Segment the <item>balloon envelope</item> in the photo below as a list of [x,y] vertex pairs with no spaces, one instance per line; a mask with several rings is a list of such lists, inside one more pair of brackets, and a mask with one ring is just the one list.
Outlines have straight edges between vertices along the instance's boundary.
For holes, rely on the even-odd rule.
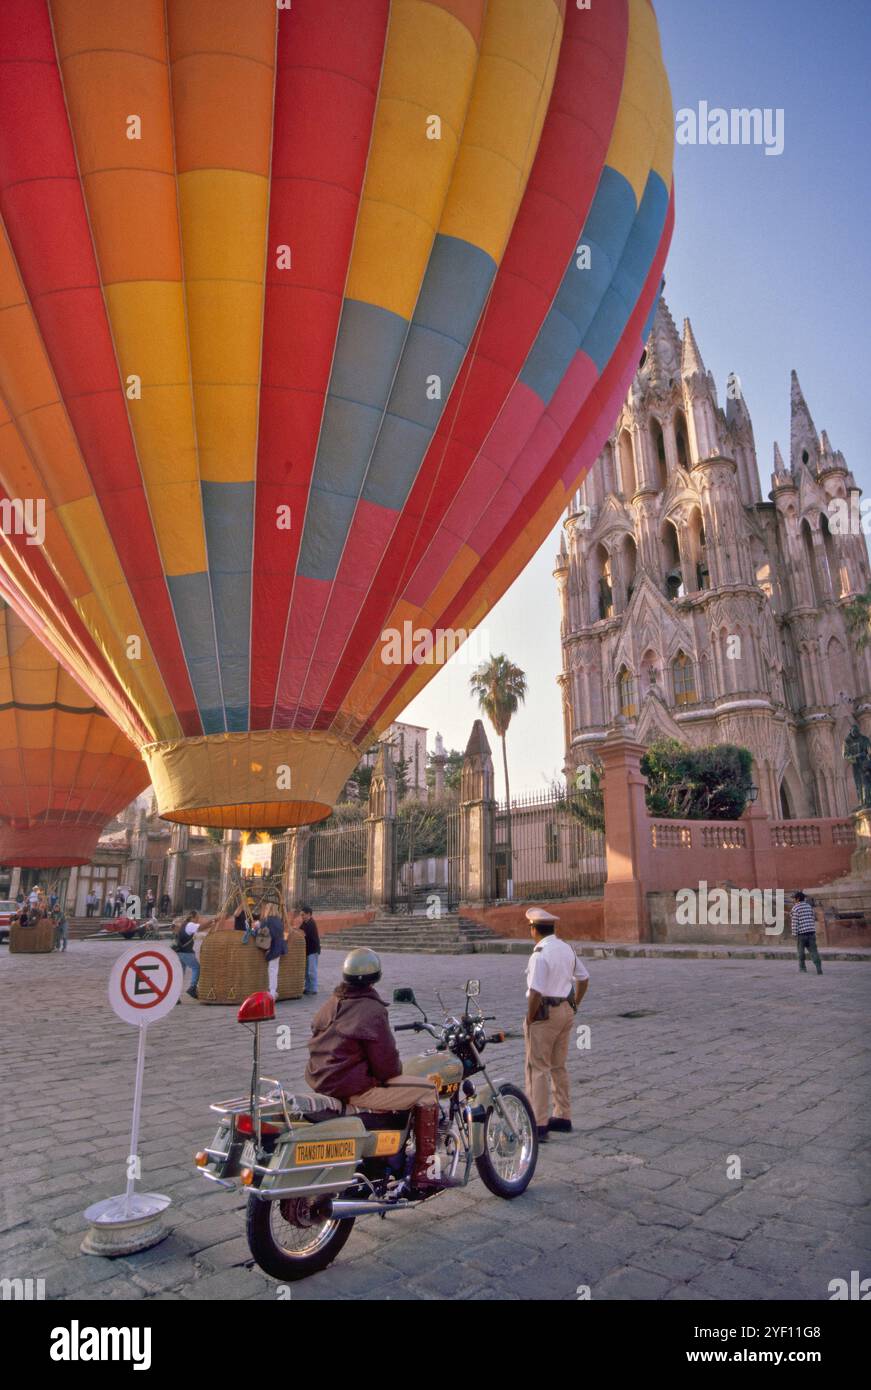
[[56,867],[87,862],[93,855],[100,834],[110,820],[148,785],[147,769],[135,747],[60,666],[19,617],[0,598],[0,863],[30,867]]
[[487,613],[547,536],[612,426],[654,313],[673,222],[671,100],[650,0],[611,0],[584,10],[564,0],[308,0],[281,9],[271,0],[7,0],[0,7],[0,410],[0,505],[45,501],[45,543],[32,545],[23,523],[5,527],[0,566],[56,637],[77,677],[145,753],[163,816],[192,823],[248,827],[301,823],[325,816],[360,755]]

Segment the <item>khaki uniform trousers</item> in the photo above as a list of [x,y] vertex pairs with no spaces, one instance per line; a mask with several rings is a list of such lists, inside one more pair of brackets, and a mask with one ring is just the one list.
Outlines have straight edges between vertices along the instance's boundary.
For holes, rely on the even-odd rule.
[[532,1105],[538,1126],[546,1126],[551,1115],[549,1096],[549,1087],[553,1092],[553,1117],[571,1119],[569,1082],[566,1063],[575,1012],[567,1001],[558,1004],[549,1006],[549,1016],[547,1020],[523,1024],[526,1044],[526,1091]]
[[372,1088],[349,1099],[349,1104],[358,1109],[375,1113],[409,1110],[416,1106],[437,1106],[437,1091],[434,1083],[425,1078],[409,1074],[399,1074],[385,1082],[383,1086]]

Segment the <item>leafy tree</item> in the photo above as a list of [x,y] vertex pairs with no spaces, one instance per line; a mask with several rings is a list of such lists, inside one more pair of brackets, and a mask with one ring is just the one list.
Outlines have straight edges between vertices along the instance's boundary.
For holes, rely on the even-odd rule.
[[737,820],[747,804],[752,783],[752,754],[745,748],[726,743],[691,749],[675,739],[665,739],[651,745],[641,760],[641,771],[648,780],[646,799],[649,815],[663,818],[719,820]]
[[590,764],[590,788],[580,789],[570,782],[567,792],[556,786],[559,804],[584,825],[589,830],[603,832],[605,828],[604,809],[604,800],[601,767]]
[[396,783],[397,799],[398,803],[404,801],[409,794],[409,779],[411,768],[410,761],[401,756],[394,764],[394,770]]
[[849,636],[854,643],[857,651],[863,650],[871,641],[871,585],[869,585],[864,594],[858,595],[848,603],[844,605],[843,611]]
[[503,765],[506,793],[508,876],[513,879],[513,855],[511,805],[506,742],[506,735],[512,717],[526,697],[527,685],[525,673],[504,655],[500,654],[481,664],[470,676],[471,691],[477,696],[479,707],[488,718],[502,743]]

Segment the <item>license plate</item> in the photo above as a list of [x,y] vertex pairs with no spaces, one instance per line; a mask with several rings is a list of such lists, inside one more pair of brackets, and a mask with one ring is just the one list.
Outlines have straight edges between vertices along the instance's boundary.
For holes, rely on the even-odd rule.
[[247,1140],[243,1146],[240,1164],[241,1167],[253,1167],[256,1159],[256,1154],[255,1145],[253,1140]]
[[295,1165],[303,1165],[332,1162],[346,1160],[353,1160],[356,1156],[356,1143],[354,1139],[343,1139],[317,1142],[297,1143],[295,1151]]

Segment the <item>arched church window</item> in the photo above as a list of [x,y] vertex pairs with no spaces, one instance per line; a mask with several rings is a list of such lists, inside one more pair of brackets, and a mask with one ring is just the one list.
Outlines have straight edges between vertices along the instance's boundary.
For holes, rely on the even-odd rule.
[[623,572],[626,584],[626,598],[627,606],[631,599],[636,582],[637,564],[637,548],[633,537],[627,535],[624,543],[623,560]]
[[825,559],[831,591],[835,598],[839,598],[845,595],[847,591],[847,580],[839,563],[835,542],[830,530],[827,516],[823,513],[820,520],[820,526],[823,542]]
[[781,815],[784,820],[790,820],[794,818],[787,787],[784,779],[781,783],[780,790],[780,805]]
[[637,712],[636,695],[636,683],[628,668],[624,666],[620,671],[617,678],[618,707],[621,715],[627,718],[634,718]]
[[687,431],[686,422],[681,411],[675,415],[675,439],[678,462],[687,472],[690,468],[689,453],[687,443]]
[[610,440],[606,445],[601,456],[603,497],[607,497],[617,491],[615,479],[614,448]]
[[629,499],[634,495],[637,485],[633,449],[631,437],[628,431],[624,430],[619,437],[619,454],[621,489],[625,498]]
[[668,481],[668,474],[663,430],[658,420],[654,417],[651,421],[651,437],[656,464],[658,485],[662,491],[666,488]]
[[805,517],[801,524],[801,532],[807,568],[809,596],[814,606],[819,606],[822,600],[822,586],[817,570],[817,565],[812,533],[809,523]]
[[660,548],[662,568],[664,575],[664,590],[669,600],[673,601],[679,597],[683,597],[685,592],[678,539],[676,529],[670,521],[666,520],[663,524],[660,533]]
[[694,664],[685,653],[680,652],[673,663],[672,667],[675,701],[676,705],[682,705],[694,703],[697,697]]
[[614,613],[612,572],[610,555],[601,544],[597,551],[598,584],[597,605],[598,616],[600,620],[612,617]]

